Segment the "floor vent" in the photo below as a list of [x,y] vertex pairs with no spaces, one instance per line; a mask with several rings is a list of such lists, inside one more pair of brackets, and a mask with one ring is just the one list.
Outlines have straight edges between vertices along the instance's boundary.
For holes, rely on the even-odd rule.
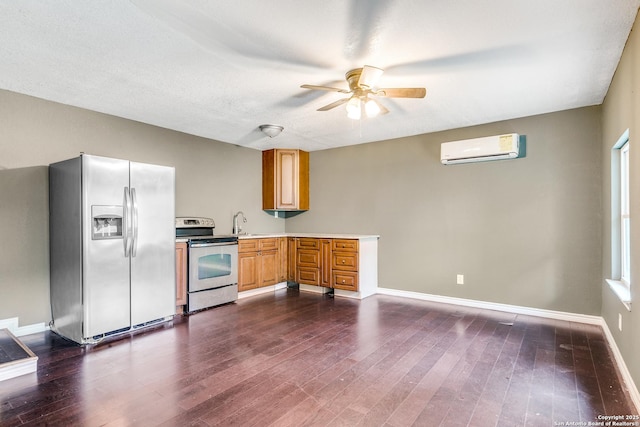
[[0,329],[0,381],[6,380],[12,378],[37,371],[37,363],[38,357],[7,329]]

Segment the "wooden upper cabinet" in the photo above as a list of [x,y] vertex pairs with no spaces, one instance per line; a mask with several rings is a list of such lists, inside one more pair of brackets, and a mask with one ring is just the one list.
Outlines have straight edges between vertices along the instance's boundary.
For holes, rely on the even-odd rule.
[[291,149],[274,149],[263,151],[263,210],[274,210],[303,211],[309,209],[309,153],[303,150]]

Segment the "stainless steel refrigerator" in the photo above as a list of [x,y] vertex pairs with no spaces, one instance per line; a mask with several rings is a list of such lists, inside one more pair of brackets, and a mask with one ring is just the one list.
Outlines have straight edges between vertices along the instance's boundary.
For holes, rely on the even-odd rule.
[[107,335],[169,319],[175,312],[175,168],[82,154],[76,158],[49,165],[50,210],[50,292],[53,321],[50,328],[59,334],[80,344],[93,343]]

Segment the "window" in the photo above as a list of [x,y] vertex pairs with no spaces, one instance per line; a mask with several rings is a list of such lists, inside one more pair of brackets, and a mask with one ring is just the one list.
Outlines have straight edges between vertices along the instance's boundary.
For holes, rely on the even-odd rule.
[[611,158],[611,279],[606,280],[611,290],[616,294],[627,309],[631,311],[630,281],[631,283],[630,270],[631,255],[630,250],[630,193],[629,189],[630,179],[630,171],[629,152],[630,148],[629,135],[629,130],[627,129],[612,148]]
[[630,282],[630,227],[629,202],[629,141],[627,140],[620,149],[620,245],[620,280],[628,286]]

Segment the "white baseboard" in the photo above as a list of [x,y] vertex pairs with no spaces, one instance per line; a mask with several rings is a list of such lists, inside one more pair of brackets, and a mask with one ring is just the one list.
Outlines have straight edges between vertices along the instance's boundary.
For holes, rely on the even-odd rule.
[[19,320],[16,316],[15,318],[0,319],[0,329],[7,329],[16,337],[28,335],[40,332],[43,332],[48,329],[47,325],[44,323],[40,323],[29,325],[23,326],[19,326]]
[[636,408],[636,414],[640,413],[640,392],[633,380],[626,364],[606,321],[603,320],[601,325],[608,343],[611,349],[621,374],[624,380]]
[[379,288],[377,293],[388,295],[417,299],[448,304],[478,308],[532,316],[540,317],[597,325],[602,325],[602,318],[598,316],[580,314],[541,309],[475,300],[421,293],[417,292],[397,290],[388,288]]
[[379,287],[376,292],[379,294],[410,298],[434,302],[477,308],[500,311],[509,313],[526,315],[601,326],[607,342],[613,353],[615,361],[617,365],[636,408],[636,413],[640,413],[640,393],[625,363],[621,353],[607,324],[601,316],[597,316],[540,309],[497,303],[428,294]]

